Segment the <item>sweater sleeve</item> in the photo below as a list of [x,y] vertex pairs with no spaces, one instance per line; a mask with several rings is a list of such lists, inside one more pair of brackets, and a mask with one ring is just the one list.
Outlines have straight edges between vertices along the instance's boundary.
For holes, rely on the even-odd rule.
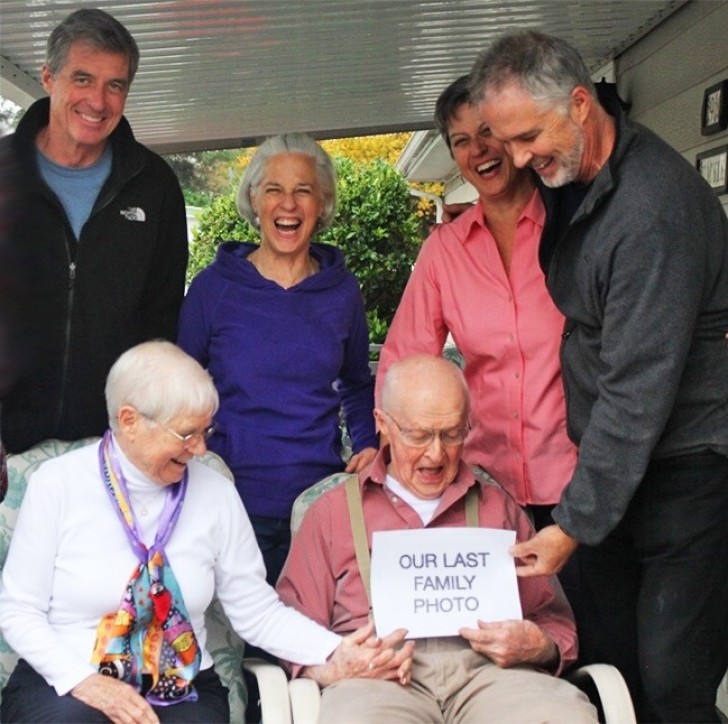
[[228,530],[221,538],[223,543],[216,567],[216,592],[233,627],[244,640],[269,652],[275,656],[307,665],[322,664],[340,643],[340,637],[282,602],[275,590],[266,582],[264,563],[246,512],[234,487],[230,484],[227,491],[228,498],[227,505],[221,507],[225,512],[220,524]]
[[379,402],[384,376],[393,363],[413,354],[427,354],[440,355],[446,340],[448,329],[443,318],[442,299],[437,274],[438,264],[442,263],[439,252],[441,241],[440,231],[436,230],[425,242],[419,254],[388,332],[385,343],[381,351],[376,380],[376,401]]
[[193,281],[182,304],[179,321],[179,327],[177,337],[177,345],[200,363],[203,367],[207,367],[209,363],[209,343],[211,332],[211,321],[206,305],[207,300],[205,276],[198,275]]
[[343,364],[337,384],[347,425],[351,436],[353,452],[356,453],[367,447],[379,447],[373,417],[374,395],[373,397],[374,382],[368,362],[369,337],[367,321],[362,297],[355,280],[352,280],[356,288],[356,293],[351,295],[352,308],[350,333],[345,343]]
[[[594,545],[602,541],[622,518],[645,473],[649,461],[673,409],[693,337],[705,283],[704,258],[695,247],[694,236],[698,231],[681,228],[667,215],[655,211],[652,219],[624,237],[596,272],[605,274],[597,282],[604,297],[600,357],[601,369],[595,384],[598,393],[579,443],[579,457],[574,475],[554,513],[554,518],[563,529],[582,543]],[[580,328],[576,327],[565,341],[563,351],[564,367],[581,364],[578,351]],[[569,379],[566,375],[568,401]]]
[[53,588],[54,572],[60,532],[58,523],[64,504],[62,486],[48,479],[47,468],[41,467],[31,478],[21,506],[3,573],[0,594],[0,627],[9,645],[37,671],[62,696],[97,670],[89,661],[77,657],[65,647],[49,623],[48,614]]
[[[328,517],[328,509],[316,501],[303,519],[301,525],[292,540],[290,551],[276,587],[281,599],[287,604],[300,611],[304,611],[314,620],[324,626],[333,626],[333,603],[337,594],[337,584],[330,555],[332,540],[332,532]],[[290,659],[283,662],[294,678],[299,676],[303,667],[289,663]]]

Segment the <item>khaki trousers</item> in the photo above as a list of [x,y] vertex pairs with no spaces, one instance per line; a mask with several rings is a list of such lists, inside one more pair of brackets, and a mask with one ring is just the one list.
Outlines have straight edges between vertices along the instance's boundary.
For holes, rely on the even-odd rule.
[[457,638],[417,639],[414,657],[412,683],[406,688],[395,682],[360,679],[346,680],[327,687],[322,692],[320,724],[483,724],[490,722],[497,724],[574,724],[597,722],[596,710],[582,692],[567,682],[525,665],[509,669],[502,669],[471,649],[463,639]]

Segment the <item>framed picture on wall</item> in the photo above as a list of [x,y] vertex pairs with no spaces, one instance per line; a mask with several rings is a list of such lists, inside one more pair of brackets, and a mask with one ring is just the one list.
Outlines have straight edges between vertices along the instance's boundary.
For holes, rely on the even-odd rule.
[[701,123],[701,131],[702,135],[709,135],[728,128],[728,78],[710,87],[705,90],[702,106]]
[[718,194],[728,193],[728,145],[726,145],[697,154],[696,159],[696,167],[703,177]]

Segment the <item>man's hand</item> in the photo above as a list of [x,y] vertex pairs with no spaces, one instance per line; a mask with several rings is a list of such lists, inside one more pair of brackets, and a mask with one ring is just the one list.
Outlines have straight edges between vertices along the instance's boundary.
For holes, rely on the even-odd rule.
[[576,549],[578,545],[577,541],[568,535],[557,525],[550,525],[540,530],[535,536],[528,540],[514,545],[509,551],[514,557],[522,560],[522,564],[516,566],[516,573],[520,576],[551,575],[559,572]]
[[89,706],[99,710],[115,724],[159,724],[159,719],[149,703],[132,688],[128,683],[100,674],[91,674],[70,691],[71,695]]
[[396,680],[403,685],[407,685],[411,677],[412,656],[414,649],[414,641],[404,642],[407,630],[399,629],[380,639],[374,636],[374,624],[371,622],[343,639],[326,664],[304,667],[302,675],[313,679],[322,687],[343,679],[362,678]]
[[463,202],[459,203],[443,204],[442,218],[441,223],[449,223],[473,206],[473,203],[467,202]]
[[428,234],[432,233],[441,225],[450,223],[461,214],[469,209],[473,206],[473,203],[467,202],[463,202],[461,203],[443,204],[441,217],[440,221],[430,226]]
[[521,664],[527,663],[554,670],[559,663],[559,652],[554,642],[533,621],[523,620],[512,620],[503,622],[485,623],[478,620],[478,629],[462,628],[459,632],[462,637],[468,640],[472,649],[488,658],[501,668],[507,668]]
[[351,456],[345,469],[345,472],[350,473],[357,473],[366,468],[374,459],[377,453],[377,448],[371,447],[363,449],[358,453]]

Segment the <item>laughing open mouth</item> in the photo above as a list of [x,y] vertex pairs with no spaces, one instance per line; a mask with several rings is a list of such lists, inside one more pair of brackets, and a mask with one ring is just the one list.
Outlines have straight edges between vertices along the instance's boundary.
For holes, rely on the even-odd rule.
[[497,169],[502,163],[502,160],[498,159],[492,159],[477,166],[476,169],[477,173],[481,175],[486,175]]

